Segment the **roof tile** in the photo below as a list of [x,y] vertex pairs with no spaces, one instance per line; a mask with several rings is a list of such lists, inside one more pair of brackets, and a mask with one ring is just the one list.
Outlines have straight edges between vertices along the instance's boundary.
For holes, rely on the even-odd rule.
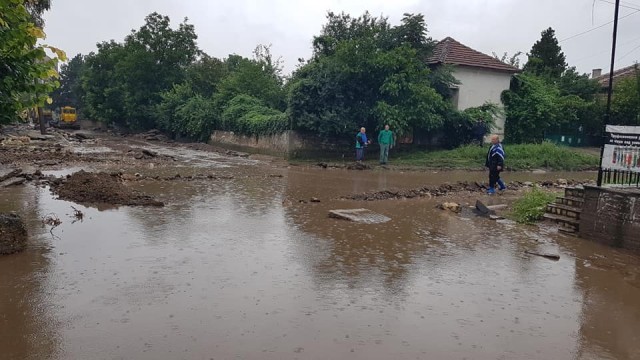
[[439,63],[475,67],[495,70],[515,73],[520,71],[519,69],[503,62],[493,57],[480,52],[462,44],[451,37],[447,37],[436,44],[433,54],[428,60],[428,64],[437,64]]
[[[620,69],[613,71],[613,78],[614,86],[617,80],[632,76],[637,72],[635,71],[640,71],[640,64],[636,64]],[[594,78],[599,82],[601,86],[605,88],[609,86],[609,73]]]

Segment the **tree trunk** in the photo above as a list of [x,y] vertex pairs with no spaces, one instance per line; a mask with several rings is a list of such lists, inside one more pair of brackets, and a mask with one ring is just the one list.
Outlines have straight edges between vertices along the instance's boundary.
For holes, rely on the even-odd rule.
[[40,129],[41,134],[44,135],[46,134],[46,127],[44,115],[44,110],[42,107],[38,107],[38,117],[39,121]]

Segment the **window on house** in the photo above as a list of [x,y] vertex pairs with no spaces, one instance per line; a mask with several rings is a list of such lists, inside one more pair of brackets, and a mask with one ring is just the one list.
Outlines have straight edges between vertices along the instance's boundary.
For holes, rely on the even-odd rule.
[[459,88],[452,88],[451,91],[451,99],[450,99],[455,109],[458,109],[459,95]]

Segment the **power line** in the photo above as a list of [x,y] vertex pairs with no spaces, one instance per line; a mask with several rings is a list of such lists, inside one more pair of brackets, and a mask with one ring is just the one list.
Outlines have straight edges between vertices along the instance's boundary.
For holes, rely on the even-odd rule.
[[624,55],[617,59],[618,61],[622,59],[636,51],[636,50],[640,49],[640,45],[639,45]]
[[[620,5],[620,7],[636,10],[640,11],[640,8],[630,6],[626,5]],[[611,1],[605,0],[598,0],[598,1],[615,5],[615,3]]]
[[[567,38],[560,40],[559,43],[578,37],[593,31],[597,30],[613,23],[615,21],[611,21],[606,23],[577,34],[571,36]],[[623,16],[619,18],[619,20],[623,19],[640,12],[640,9],[635,9],[637,10],[633,12]],[[601,0],[599,1],[603,1],[607,2],[609,1]]]
[[638,5],[638,4],[625,1],[621,1],[621,3],[626,3],[624,4],[632,5],[636,7],[640,7],[640,5]]
[[[583,61],[594,57],[611,51],[612,50],[609,49],[594,53],[585,57],[583,57],[577,60],[573,60],[572,63],[579,63]],[[635,43],[638,40],[640,40],[640,37],[636,37],[619,45],[619,46],[623,46],[631,43]]]

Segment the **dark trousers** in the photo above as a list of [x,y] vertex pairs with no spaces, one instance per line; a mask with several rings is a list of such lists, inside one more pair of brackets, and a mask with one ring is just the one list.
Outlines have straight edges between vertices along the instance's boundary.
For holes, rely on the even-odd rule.
[[490,169],[489,172],[489,184],[490,188],[494,189],[496,186],[496,182],[497,184],[500,180],[500,171],[499,171],[496,169]]
[[356,161],[360,161],[364,160],[364,148],[356,148]]

